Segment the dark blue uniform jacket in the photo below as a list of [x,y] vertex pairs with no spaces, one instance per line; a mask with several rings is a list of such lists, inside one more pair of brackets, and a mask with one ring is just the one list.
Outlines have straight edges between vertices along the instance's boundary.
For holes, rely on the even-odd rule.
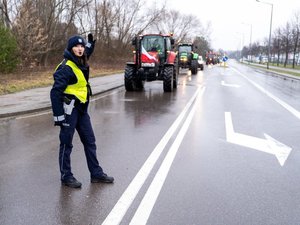
[[[52,107],[53,112],[53,116],[56,117],[64,115],[63,103],[65,94],[64,95],[64,91],[68,85],[74,84],[77,83],[77,78],[72,69],[67,65],[65,65],[66,60],[70,60],[74,62],[83,73],[85,77],[87,82],[88,82],[89,78],[89,66],[85,66],[80,64],[79,63],[75,55],[74,55],[69,51],[66,49],[64,52],[64,59],[63,63],[59,66],[53,75],[54,79],[54,83],[52,88],[50,92],[50,96]],[[88,59],[91,54],[92,54],[94,47],[93,43],[90,48],[86,47],[85,50],[85,54],[87,54]],[[74,107],[80,107],[82,111],[83,110],[87,110],[87,108],[88,102],[84,104],[78,104]],[[73,98],[76,96],[67,96]]]

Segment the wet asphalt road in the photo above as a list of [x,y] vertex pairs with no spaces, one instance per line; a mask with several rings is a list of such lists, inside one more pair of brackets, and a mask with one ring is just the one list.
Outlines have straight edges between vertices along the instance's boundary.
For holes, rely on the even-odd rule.
[[[145,90],[141,92],[125,92],[123,87],[94,98],[89,109],[97,141],[99,161],[105,172],[115,177],[115,184],[91,184],[81,143],[76,134],[72,156],[72,166],[75,177],[83,183],[83,187],[77,191],[60,185],[58,165],[58,128],[53,127],[51,112],[45,112],[35,115],[0,121],[0,225],[18,224],[35,225],[61,224],[65,225],[100,224],[130,224],[172,225],[209,224],[214,225],[265,224],[300,224],[300,156],[299,152],[300,104],[300,81],[264,74],[260,71],[230,62],[228,68],[216,66],[206,67],[196,75],[191,75],[185,70],[181,71],[178,88],[175,92],[164,94],[161,81],[145,83]],[[273,139],[269,152],[260,146],[260,142],[265,143],[265,134]],[[226,119],[226,113],[231,116],[231,120]],[[229,129],[231,124],[234,131]]]

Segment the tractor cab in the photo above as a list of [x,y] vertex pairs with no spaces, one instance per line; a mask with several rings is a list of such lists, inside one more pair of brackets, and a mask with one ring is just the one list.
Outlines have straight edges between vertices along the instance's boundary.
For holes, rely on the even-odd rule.
[[180,43],[178,46],[178,55],[179,67],[182,68],[187,68],[191,71],[193,75],[197,74],[198,66],[198,59],[199,55],[196,53],[194,51],[195,46],[191,43]]

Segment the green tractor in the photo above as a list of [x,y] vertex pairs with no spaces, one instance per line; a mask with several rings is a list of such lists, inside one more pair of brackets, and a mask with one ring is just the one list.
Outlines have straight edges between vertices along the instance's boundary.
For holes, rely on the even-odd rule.
[[194,52],[194,45],[190,43],[180,43],[178,46],[178,59],[179,67],[182,68],[187,68],[190,70],[193,75],[197,74],[198,68],[198,59],[199,55],[198,54]]
[[126,65],[124,76],[125,87],[126,91],[133,91],[140,90],[144,88],[144,82],[147,81],[163,80],[163,90],[166,92],[170,92],[177,88],[178,68],[176,52],[173,51],[174,40],[172,35],[166,34],[147,34],[136,36],[132,41],[132,45],[135,47],[133,61],[131,62],[127,62]]

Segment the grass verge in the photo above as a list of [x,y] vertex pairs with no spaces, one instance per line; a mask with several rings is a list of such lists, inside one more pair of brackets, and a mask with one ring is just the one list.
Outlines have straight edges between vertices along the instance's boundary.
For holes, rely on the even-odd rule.
[[[254,63],[250,64],[244,63],[245,65],[249,65],[249,66],[261,69],[268,71],[272,71],[284,74],[287,74],[300,77],[300,69],[299,71],[298,67],[294,69],[296,71],[287,70],[286,71],[284,67],[276,67],[278,68],[271,67],[268,69],[267,70],[266,65],[262,66],[257,64],[252,64]],[[288,69],[293,69],[291,68],[285,68]]]
[[[49,86],[53,84],[53,70],[48,70],[44,71],[39,71],[21,72],[9,74],[0,74],[0,95],[8,94],[39,87],[44,87]],[[91,67],[90,76],[91,77],[93,77],[104,76],[116,73],[121,73],[124,71],[116,68],[112,69],[92,69]]]

